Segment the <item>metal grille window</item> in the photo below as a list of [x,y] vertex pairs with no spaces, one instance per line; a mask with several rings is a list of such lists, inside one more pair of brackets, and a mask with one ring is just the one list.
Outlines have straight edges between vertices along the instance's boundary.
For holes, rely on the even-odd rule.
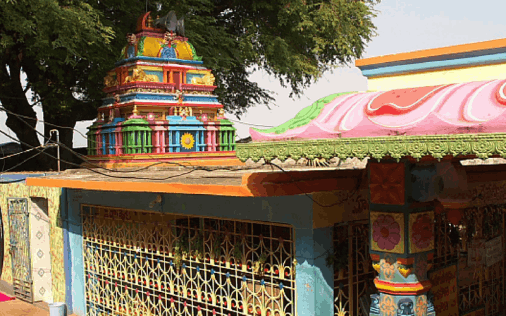
[[376,275],[371,262],[369,251],[369,221],[358,221],[336,224],[335,223],[333,236],[336,258],[342,258],[342,260],[334,263],[334,285],[335,315],[343,316],[346,315],[352,316],[369,315],[368,303],[364,304],[361,300],[370,301],[370,295],[376,292],[373,281]]
[[451,264],[457,264],[458,270],[458,292],[459,312],[463,314],[476,309],[485,308],[486,315],[502,315],[501,307],[505,302],[505,276],[504,276],[506,261],[503,260],[489,267],[485,266],[469,267],[468,262],[468,246],[479,230],[484,240],[489,240],[494,237],[502,236],[504,249],[504,239],[506,216],[503,206],[489,206],[480,210],[473,208],[462,210],[464,216],[459,226],[452,225],[444,212],[435,216],[435,249],[432,272]]
[[181,215],[155,213],[89,206],[82,206],[86,300],[88,315],[253,315],[274,316],[295,315],[295,272],[293,266],[295,251],[291,227],[264,223],[236,221]]

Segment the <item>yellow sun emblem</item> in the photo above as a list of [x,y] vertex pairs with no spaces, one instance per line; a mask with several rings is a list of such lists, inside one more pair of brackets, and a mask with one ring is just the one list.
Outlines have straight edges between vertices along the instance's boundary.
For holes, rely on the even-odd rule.
[[182,135],[181,140],[181,144],[185,149],[189,149],[193,148],[195,141],[193,135],[189,133],[186,133]]

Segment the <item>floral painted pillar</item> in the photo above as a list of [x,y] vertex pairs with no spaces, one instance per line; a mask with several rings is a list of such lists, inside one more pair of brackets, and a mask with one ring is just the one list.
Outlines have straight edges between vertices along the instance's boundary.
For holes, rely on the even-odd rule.
[[398,163],[376,163],[369,161],[368,166],[370,198],[370,253],[374,268],[379,274],[375,281],[379,294],[373,295],[371,300],[370,315],[396,316],[401,315],[414,315],[418,316],[435,315],[433,307],[426,297],[431,285],[427,273],[434,249],[434,213],[433,200],[435,195],[436,169],[434,165],[418,166],[406,161]]

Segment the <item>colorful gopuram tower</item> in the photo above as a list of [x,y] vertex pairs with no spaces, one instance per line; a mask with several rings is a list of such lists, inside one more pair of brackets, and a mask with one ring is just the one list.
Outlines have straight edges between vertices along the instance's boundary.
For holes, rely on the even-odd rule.
[[149,12],[138,19],[136,33],[127,35],[127,44],[121,53],[121,58],[104,79],[104,91],[106,95],[98,112],[97,120],[88,130],[88,159],[96,164],[117,167],[128,166],[134,163],[149,163],[155,161],[186,161],[195,164],[214,165],[235,165],[240,163],[235,156],[235,129],[230,121],[225,120],[223,106],[213,94],[215,87],[215,79],[210,69],[203,67],[202,58],[197,55],[194,47],[184,35],[184,24],[182,20],[178,20],[173,12],[163,18],[154,20]]

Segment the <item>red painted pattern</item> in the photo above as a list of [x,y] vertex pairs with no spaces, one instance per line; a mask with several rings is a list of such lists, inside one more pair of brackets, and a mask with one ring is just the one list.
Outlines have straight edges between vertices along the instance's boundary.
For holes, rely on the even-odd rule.
[[506,81],[505,79],[497,90],[496,94],[496,98],[499,103],[503,105],[506,105]]
[[392,90],[379,95],[370,101],[366,109],[366,114],[372,116],[382,115],[386,114],[395,115],[406,113],[411,111],[420,106],[423,102],[442,88],[444,86],[427,86],[429,87],[424,87],[401,89]]

